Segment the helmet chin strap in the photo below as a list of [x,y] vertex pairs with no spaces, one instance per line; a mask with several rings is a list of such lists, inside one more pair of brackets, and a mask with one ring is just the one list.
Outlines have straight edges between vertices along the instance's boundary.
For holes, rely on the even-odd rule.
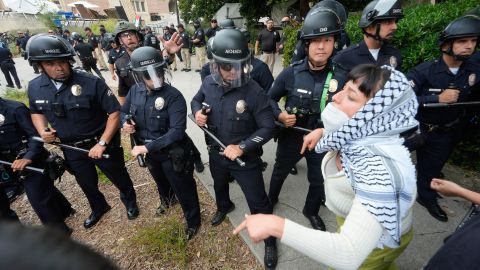
[[[68,76],[64,78],[58,79],[58,78],[56,79],[48,75],[48,73],[44,72],[43,72],[49,79],[54,81],[58,83],[63,83],[69,80],[71,76],[73,71],[71,63],[69,66],[70,68],[70,72]],[[43,71],[43,66],[39,63],[39,64],[42,68]]]
[[450,43],[448,49],[446,50],[440,50],[443,51],[441,52],[453,57],[455,61],[460,61],[462,62],[468,60],[472,55],[473,54],[466,56],[462,55],[458,55],[454,54],[453,50],[452,49],[452,41],[448,42]]
[[369,33],[363,27],[362,30],[363,34],[367,36],[368,37],[373,38],[375,40],[379,41],[381,46],[383,45],[383,43],[386,39],[381,38],[380,34],[380,30],[381,26],[380,23],[376,23],[375,27],[375,34],[373,35]]

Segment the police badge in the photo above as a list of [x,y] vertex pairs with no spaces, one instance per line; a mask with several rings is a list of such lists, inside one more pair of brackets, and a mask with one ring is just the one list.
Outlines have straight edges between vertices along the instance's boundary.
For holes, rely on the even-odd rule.
[[395,56],[391,56],[389,60],[389,62],[390,66],[394,68],[395,70],[397,66],[397,58]]
[[236,104],[236,111],[238,114],[242,114],[245,110],[247,105],[245,101],[243,100],[238,100]]
[[331,79],[329,85],[329,92],[333,93],[337,91],[338,85],[338,81],[335,79]]
[[468,78],[468,80],[469,86],[473,86],[475,83],[476,79],[476,75],[475,73],[471,73]]
[[80,85],[76,84],[74,85],[72,85],[71,89],[71,93],[75,96],[80,96],[82,92],[82,87]]
[[154,107],[155,105],[155,109],[160,110],[162,110],[165,104],[165,100],[161,97],[159,97],[155,100]]
[[5,120],[5,119],[4,115],[0,114],[0,126],[4,124]]

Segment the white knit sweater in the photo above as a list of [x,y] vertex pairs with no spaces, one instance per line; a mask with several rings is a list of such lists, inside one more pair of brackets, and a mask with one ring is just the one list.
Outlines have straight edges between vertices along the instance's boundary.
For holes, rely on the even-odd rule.
[[[382,247],[379,243],[380,238],[384,235],[384,229],[374,216],[369,213],[356,198],[348,180],[343,172],[339,172],[336,166],[335,160],[337,152],[328,152],[322,163],[322,170],[325,180],[326,206],[334,213],[338,216],[345,217],[346,219],[339,233],[333,233],[320,231],[307,228],[285,218],[284,232],[281,239],[282,243],[288,245],[315,260],[336,269],[357,269],[373,249],[377,247]],[[412,211],[410,210],[408,215],[402,220],[402,235],[410,231],[412,222]]]

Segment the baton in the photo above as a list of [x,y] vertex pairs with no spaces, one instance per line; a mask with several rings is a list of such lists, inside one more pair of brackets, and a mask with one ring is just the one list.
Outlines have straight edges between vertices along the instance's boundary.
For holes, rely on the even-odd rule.
[[439,108],[458,107],[479,106],[480,105],[480,101],[475,101],[471,102],[467,102],[449,103],[429,103],[423,104],[423,107],[428,108]]
[[[194,117],[193,114],[188,114],[188,118],[189,118],[211,138],[218,144],[219,144],[222,149],[224,150],[226,147],[216,136],[207,129],[204,127],[199,126],[196,122]],[[241,159],[237,157],[235,160],[239,166],[243,167],[245,166],[245,162],[241,160]]]
[[[46,142],[41,138],[37,136],[32,136],[32,139],[35,141],[44,143],[56,146],[62,148],[77,151],[89,154],[89,150],[65,144],[64,144],[57,142]],[[102,157],[107,159],[111,156],[108,154],[102,154]]]
[[[139,154],[136,158],[140,167],[146,167],[144,156],[143,154]],[[137,146],[138,144],[136,135],[133,132],[130,136],[133,146]],[[125,119],[128,124],[131,125],[132,125],[132,120],[133,116],[130,114],[128,115],[126,115]]]
[[282,123],[278,121],[275,121],[275,124],[280,127],[289,129],[293,129],[299,131],[306,132],[304,133],[309,133],[313,131],[314,130],[309,129],[296,126],[287,127]]
[[[44,173],[44,169],[36,168],[37,167],[26,166],[24,169],[35,172],[42,174]],[[0,159],[0,164],[11,165],[9,166],[13,165],[13,163],[1,160]]]

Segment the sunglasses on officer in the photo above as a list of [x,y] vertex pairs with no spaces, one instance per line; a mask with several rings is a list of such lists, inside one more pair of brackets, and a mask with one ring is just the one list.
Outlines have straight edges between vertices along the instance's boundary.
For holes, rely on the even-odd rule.
[[232,64],[226,63],[219,63],[219,66],[222,70],[227,71],[231,71],[233,67]]

